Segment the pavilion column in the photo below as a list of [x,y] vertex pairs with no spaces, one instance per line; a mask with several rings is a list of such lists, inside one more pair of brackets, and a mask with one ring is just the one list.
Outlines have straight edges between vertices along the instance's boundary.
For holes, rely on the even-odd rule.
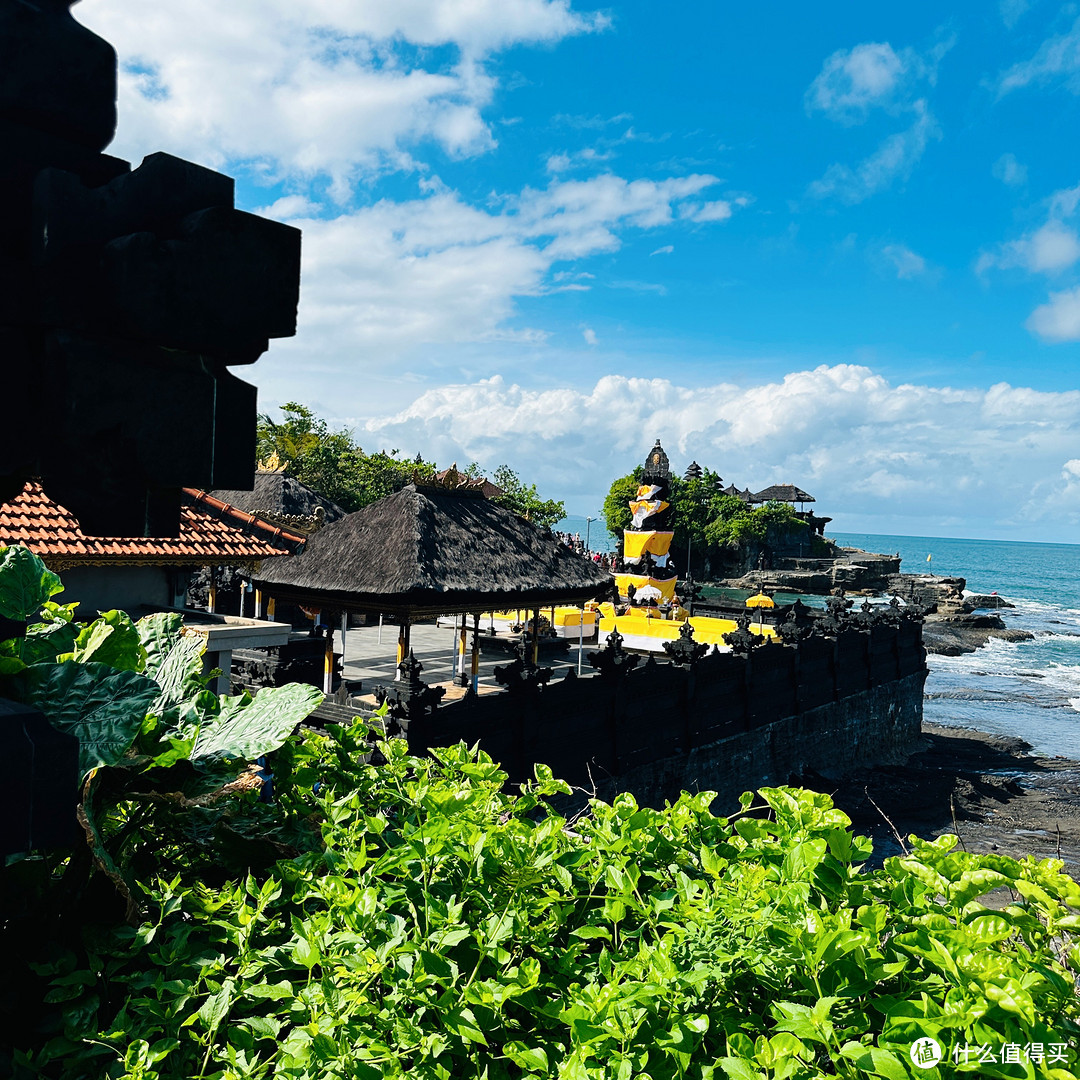
[[398,665],[404,662],[409,652],[410,626],[408,613],[402,614],[402,620],[399,632],[397,651],[397,657],[394,682],[401,681],[401,673]]
[[325,628],[326,632],[325,637],[324,667],[323,690],[324,694],[330,694],[332,690],[333,668],[334,664],[333,641],[334,632],[332,627],[328,625]]
[[216,583],[217,575],[217,567],[211,564],[210,571],[210,581],[208,591],[208,597],[207,608],[209,614],[216,614],[217,585]]
[[469,683],[469,678],[466,672],[467,634],[467,613],[462,613],[458,641],[457,653],[455,667],[456,681],[459,686],[467,687]]
[[536,608],[533,613],[532,642],[531,652],[532,660],[532,664],[534,667],[538,666],[539,642],[539,619],[540,609]]
[[582,673],[583,659],[583,642],[585,607],[584,603],[581,603],[579,611],[579,642],[577,666],[577,673],[580,677]]
[[267,620],[272,622],[275,618],[275,599],[271,595],[267,600]]
[[255,605],[254,618],[261,621],[264,617],[263,602],[263,594],[261,589],[257,588],[255,590]]
[[479,629],[480,613],[475,613],[474,620],[471,662],[471,687],[473,695],[478,695],[479,655]]

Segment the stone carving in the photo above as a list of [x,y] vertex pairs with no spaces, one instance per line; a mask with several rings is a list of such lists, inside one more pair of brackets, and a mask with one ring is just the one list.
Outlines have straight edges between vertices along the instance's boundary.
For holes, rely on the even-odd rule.
[[761,636],[753,633],[750,629],[750,619],[748,615],[744,614],[737,619],[737,629],[722,636],[727,645],[731,647],[734,654],[746,656],[755,648],[763,644],[764,640]]
[[[51,496],[74,512],[87,533],[99,535],[176,535],[179,525],[179,487],[251,488],[256,410],[256,390],[228,370],[257,360],[272,338],[294,334],[298,298],[300,238],[298,230],[233,209],[233,179],[165,153],[151,154],[137,168],[103,153],[116,131],[116,55],[111,46],[71,18],[69,0],[0,0],[0,351],[4,357],[8,408],[0,457],[0,500],[12,499],[29,476],[40,476]],[[63,419],[43,437],[38,402]]]
[[823,632],[833,636],[851,627],[850,610],[854,603],[844,596],[843,590],[836,590],[826,603],[826,613],[821,620],[821,627]]
[[410,648],[409,655],[397,666],[402,678],[391,690],[379,692],[380,704],[384,701],[389,703],[389,715],[399,722],[404,722],[406,731],[408,722],[434,712],[446,691],[444,687],[434,687],[427,684],[419,677],[423,667]]
[[691,667],[707,653],[710,647],[706,644],[695,641],[693,635],[693,628],[688,620],[682,623],[679,634],[679,638],[671,642],[663,642],[663,648],[674,663],[680,666]]
[[816,633],[817,625],[817,619],[807,606],[797,599],[791,606],[785,617],[776,628],[778,635],[784,644],[795,644],[808,638]]
[[516,658],[509,664],[494,667],[494,679],[501,685],[505,685],[511,693],[534,692],[539,690],[551,680],[553,672],[550,668],[537,667],[532,661],[532,641],[527,635],[523,635],[522,639],[515,647]]
[[640,660],[639,656],[627,653],[622,647],[623,637],[617,630],[612,630],[603,649],[595,652],[588,652],[587,657],[591,665],[605,677],[615,677],[622,675],[636,667]]

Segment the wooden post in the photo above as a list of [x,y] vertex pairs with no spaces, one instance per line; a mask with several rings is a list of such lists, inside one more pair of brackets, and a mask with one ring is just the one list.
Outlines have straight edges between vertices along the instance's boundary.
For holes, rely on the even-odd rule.
[[[399,633],[396,664],[400,665],[408,655],[410,634],[409,617],[407,613],[403,613],[402,618],[401,627]],[[401,681],[401,674],[396,666],[395,671],[394,681]]]
[[479,628],[480,614],[475,612],[474,617],[473,638],[471,662],[471,685],[473,694],[478,695],[479,651]]
[[540,608],[535,608],[533,614],[532,649],[532,662],[533,666],[538,666],[539,640],[539,620]]
[[344,671],[346,647],[346,635],[348,616],[344,610],[341,614],[341,621],[340,625],[342,645],[342,653],[341,657],[342,675],[344,681]]
[[267,617],[268,621],[274,621],[275,615],[275,598],[271,596],[267,601]]
[[577,673],[580,677],[582,673],[583,661],[583,634],[585,607],[583,602],[580,607],[579,616],[579,644],[577,664]]
[[467,613],[462,613],[456,661],[456,666],[459,685],[468,686],[467,680],[465,658],[467,650]]
[[264,616],[263,607],[263,595],[261,589],[256,588],[255,593],[255,610],[254,617],[258,620],[262,620]]
[[333,666],[333,630],[329,625],[326,628],[324,659],[324,671],[323,690],[324,694],[330,694],[332,690]]

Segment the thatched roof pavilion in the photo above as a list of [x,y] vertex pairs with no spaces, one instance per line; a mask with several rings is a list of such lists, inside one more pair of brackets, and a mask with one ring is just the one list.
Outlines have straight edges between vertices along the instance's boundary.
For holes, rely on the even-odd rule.
[[261,469],[254,474],[252,490],[221,489],[210,492],[212,496],[234,507],[285,527],[300,531],[306,536],[318,522],[328,523],[341,519],[347,512],[331,500],[324,497],[300,481],[279,471]]
[[594,563],[558,544],[550,533],[486,499],[478,491],[411,485],[311,534],[302,556],[289,559],[287,567],[266,563],[253,580],[260,589],[276,598],[330,611],[369,611],[408,617],[516,608],[539,608],[562,603],[581,603],[609,591],[613,579]]
[[752,495],[749,501],[753,503],[764,503],[772,501],[791,503],[807,503],[816,501],[814,497],[791,483],[781,485],[774,485]]

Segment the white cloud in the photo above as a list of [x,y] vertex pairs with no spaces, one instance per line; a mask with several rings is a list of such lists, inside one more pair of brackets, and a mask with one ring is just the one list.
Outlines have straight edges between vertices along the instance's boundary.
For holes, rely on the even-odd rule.
[[[494,138],[482,115],[496,88],[482,61],[491,52],[514,45],[552,43],[568,36],[606,28],[606,16],[574,13],[568,0],[436,0],[349,0],[231,0],[227,7],[209,0],[142,6],[134,16],[130,0],[100,0],[80,13],[80,20],[115,44],[120,57],[120,129],[112,151],[136,160],[159,147],[219,167],[226,161],[244,161],[273,175],[330,176],[340,199],[363,174],[413,166],[412,147],[432,140],[453,156],[471,156],[494,146]],[[451,47],[456,55],[442,66],[422,67],[433,54],[411,52],[406,46]]]
[[318,214],[322,208],[320,204],[313,202],[305,196],[299,195],[290,195],[278,199],[270,205],[254,209],[252,213],[281,221]]
[[870,42],[859,44],[848,50],[838,50],[826,59],[821,71],[807,90],[804,99],[807,112],[821,111],[834,121],[846,124],[863,123],[874,108],[882,108],[897,115],[914,107],[918,83],[936,83],[938,65],[954,43],[951,38],[940,40],[923,54],[909,47],[898,52],[887,42]]
[[862,122],[872,107],[891,103],[910,66],[910,60],[901,59],[888,42],[859,44],[850,50],[839,50],[827,58],[819,74],[806,92],[805,103],[808,111],[822,111],[834,119],[846,123]]
[[716,200],[718,201],[707,202],[699,206],[688,206],[684,215],[692,221],[701,223],[728,220],[733,214],[732,203],[725,200]]
[[998,97],[1032,84],[1043,85],[1060,81],[1073,94],[1080,94],[1080,17],[1066,33],[1050,37],[1043,42],[1033,57],[1012,66],[998,78]]
[[1063,342],[1080,341],[1080,287],[1051,293],[1048,303],[1041,305],[1034,310],[1025,325],[1032,332],[1047,341],[1058,343]]
[[595,332],[592,328],[586,327],[582,330],[585,343],[590,346],[595,346],[599,343]]
[[546,166],[547,171],[552,174],[558,174],[566,172],[574,168],[589,167],[611,160],[614,156],[613,152],[600,150],[592,147],[588,147],[569,153],[561,153],[552,155],[547,159]]
[[887,137],[873,153],[853,168],[841,163],[831,164],[822,177],[809,185],[808,194],[816,198],[835,198],[849,204],[856,204],[889,187],[897,180],[906,179],[921,158],[930,140],[941,138],[940,130],[925,101],[919,100],[914,106],[917,116],[911,127],[904,131]]
[[[642,458],[651,440],[659,435],[678,470],[692,458],[721,472],[726,481],[758,489],[775,482],[796,482],[816,496],[819,513],[906,520],[913,534],[933,520],[955,519],[1014,527],[1055,523],[1064,461],[1080,476],[1075,454],[1080,418],[1080,392],[1047,393],[1001,384],[985,389],[950,389],[911,384],[893,385],[866,367],[840,364],[791,373],[780,380],[756,385],[680,386],[668,380],[605,376],[587,388],[530,389],[497,377],[428,391],[393,416],[366,422],[371,437],[388,445],[414,446],[445,460],[477,460],[489,466],[504,461],[525,469],[542,490],[587,506],[603,495],[609,479],[625,473]],[[1071,517],[1080,523],[1080,498]]]
[[650,253],[650,257],[662,254],[670,254],[674,252],[674,246],[669,244],[670,245],[665,245],[657,249]]
[[995,163],[992,169],[992,175],[997,179],[1008,186],[1015,187],[1023,186],[1027,181],[1027,167],[1021,164],[1012,153],[1004,153]]
[[1007,28],[1011,29],[1027,11],[1030,5],[1030,0],[999,0],[999,10],[1003,21]]
[[976,272],[983,274],[992,269],[1023,269],[1030,273],[1057,274],[1069,268],[1080,259],[1080,237],[1068,221],[1075,216],[1080,195],[1080,186],[1057,191],[1045,201],[1047,220],[1043,225],[1015,240],[1008,241],[982,253],[976,263]]
[[900,244],[892,244],[882,247],[882,253],[895,269],[897,277],[901,279],[912,279],[920,277],[926,274],[928,269],[925,259],[904,245]]
[[558,263],[619,249],[624,232],[670,226],[680,219],[682,205],[717,183],[716,177],[704,176],[628,181],[612,174],[581,181],[554,181],[544,190],[527,189],[519,195],[498,200],[498,211],[468,206],[458,194],[445,190],[402,204],[388,200],[330,219],[293,219],[304,230],[300,331],[297,341],[276,344],[273,355],[325,369],[328,362],[342,366],[353,356],[397,362],[418,346],[502,340],[542,341],[544,330],[511,327],[518,298],[556,291],[587,289],[594,277],[576,269],[555,269]]

